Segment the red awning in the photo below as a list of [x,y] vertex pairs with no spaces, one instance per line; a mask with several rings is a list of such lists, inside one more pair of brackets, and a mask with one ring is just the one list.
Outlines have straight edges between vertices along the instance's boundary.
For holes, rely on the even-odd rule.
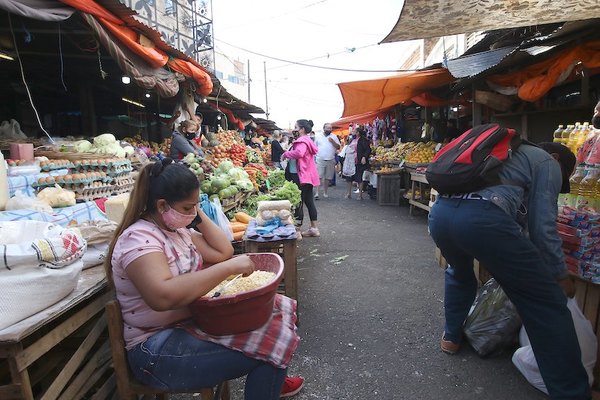
[[430,89],[449,84],[455,80],[450,74],[447,69],[441,68],[438,69],[426,70],[402,74],[386,78],[371,80],[359,81],[343,83],[338,83],[344,102],[344,108],[343,117],[351,116],[385,109],[409,100],[418,95]]

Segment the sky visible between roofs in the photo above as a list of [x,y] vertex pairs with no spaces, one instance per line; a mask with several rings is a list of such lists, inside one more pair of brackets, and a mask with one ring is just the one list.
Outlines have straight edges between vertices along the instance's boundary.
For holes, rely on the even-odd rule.
[[[250,102],[266,110],[263,64],[266,60],[269,118],[285,129],[293,127],[296,119],[313,119],[317,131],[322,128],[323,123],[339,119],[343,110],[343,101],[336,83],[370,79],[393,75],[393,72],[360,72],[333,70],[302,66],[276,59],[324,67],[351,70],[388,71],[398,69],[408,46],[406,42],[377,45],[391,30],[397,22],[404,0],[254,0],[213,0],[213,19],[215,52],[227,55],[231,60],[238,60],[246,64],[250,59]],[[247,88],[240,99],[247,101]],[[231,84],[224,78],[223,83],[227,89]]]

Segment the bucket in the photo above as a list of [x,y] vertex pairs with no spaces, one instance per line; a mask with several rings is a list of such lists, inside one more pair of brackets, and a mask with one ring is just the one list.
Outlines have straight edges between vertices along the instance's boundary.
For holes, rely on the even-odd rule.
[[265,325],[269,320],[272,314],[274,301],[277,288],[283,276],[284,264],[280,256],[273,253],[250,253],[249,256],[255,264],[255,269],[276,273],[275,279],[267,285],[250,291],[228,296],[220,296],[216,298],[201,297],[189,305],[194,323],[203,331],[208,334],[220,336],[253,331]]

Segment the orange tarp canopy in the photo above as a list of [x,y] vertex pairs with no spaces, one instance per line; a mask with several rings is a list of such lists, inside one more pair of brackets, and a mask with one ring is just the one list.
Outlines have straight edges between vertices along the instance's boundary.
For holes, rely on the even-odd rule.
[[180,73],[186,76],[192,77],[199,85],[197,92],[204,96],[208,96],[212,92],[213,88],[213,83],[210,75],[192,63],[191,62],[179,59],[170,59],[168,62],[168,66],[175,71]]
[[388,112],[388,110],[376,110],[356,115],[345,117],[331,123],[333,128],[336,129],[348,128],[349,124],[363,124],[370,123],[377,117],[384,117]]
[[446,68],[437,69],[405,73],[386,78],[342,83],[337,84],[340,90],[344,101],[344,108],[343,117],[351,116],[377,110],[381,110],[398,104],[408,100],[430,89],[442,86],[455,81]]
[[102,6],[98,4],[93,0],[61,0],[61,2],[70,6],[80,11],[85,13],[90,14],[97,18],[102,18],[114,24],[123,25],[124,22],[122,21]]
[[[600,41],[592,41],[564,51],[549,59],[530,66],[520,71],[509,74],[497,75],[493,75],[487,78],[487,80],[497,86],[504,87],[513,87],[518,88],[518,97],[526,101],[533,102],[541,98],[561,80],[567,77],[571,68],[580,62],[587,68],[591,69],[600,67]],[[567,76],[563,75],[567,72]]]
[[167,63],[168,59],[167,54],[158,48],[145,46],[138,42],[138,33],[129,28],[115,24],[114,24],[103,18],[99,18],[99,21],[123,44],[128,48],[140,56],[153,68],[161,68]]

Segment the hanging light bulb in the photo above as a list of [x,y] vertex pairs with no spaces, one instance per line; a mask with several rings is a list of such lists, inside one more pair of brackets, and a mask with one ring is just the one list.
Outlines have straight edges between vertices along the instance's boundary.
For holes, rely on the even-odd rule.
[[130,77],[126,76],[122,76],[121,80],[123,84],[127,85],[131,83],[131,81]]
[[220,122],[221,118],[221,115],[220,114],[217,116],[217,120],[219,120]]
[[150,98],[151,97],[150,93],[146,93],[145,96],[146,98]]

